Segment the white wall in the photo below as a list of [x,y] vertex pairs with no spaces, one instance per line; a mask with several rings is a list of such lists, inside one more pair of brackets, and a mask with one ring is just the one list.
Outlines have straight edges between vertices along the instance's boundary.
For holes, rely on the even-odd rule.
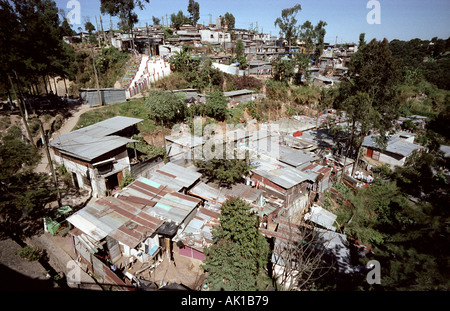
[[[77,180],[79,187],[88,190],[92,189],[92,193],[93,197],[105,196],[106,185],[104,180],[104,176],[98,174],[96,169],[87,167],[56,155],[55,156],[55,162],[60,165],[64,165],[66,169],[70,174],[75,173],[77,176]],[[130,170],[130,163],[126,149],[124,151],[118,154],[114,158],[116,163],[113,164],[113,170],[109,174],[113,173],[117,173],[121,171],[125,174],[125,170]],[[87,179],[88,175],[90,179],[90,184],[85,183],[83,179]]]
[[406,158],[407,157],[404,157],[399,160],[381,152],[380,153],[379,161],[385,163],[389,164],[391,167],[396,166],[403,166],[405,162]]
[[217,31],[212,31],[208,29],[204,30],[199,31],[201,35],[201,41],[203,42],[214,43],[218,43],[231,42],[231,37],[229,33]]

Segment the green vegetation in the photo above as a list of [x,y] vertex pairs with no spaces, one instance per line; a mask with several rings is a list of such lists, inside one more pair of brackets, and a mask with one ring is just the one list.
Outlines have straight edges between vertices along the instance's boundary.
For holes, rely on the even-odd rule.
[[218,181],[222,185],[226,185],[226,186],[234,184],[239,181],[245,176],[249,174],[249,168],[246,161],[241,159],[221,159],[215,158],[208,161],[198,160],[194,161],[195,166],[197,167],[199,172],[206,175],[212,181]]
[[148,111],[144,99],[137,99],[125,102],[109,105],[91,110],[81,115],[77,124],[74,129],[77,129],[88,126],[107,119],[118,115],[144,119],[137,126],[139,131],[144,134],[152,133],[161,129],[153,120],[149,119]]
[[121,190],[127,186],[135,181],[135,179],[133,175],[128,171],[126,171],[119,186]]
[[23,141],[20,129],[15,126],[11,126],[7,133],[1,138],[0,147],[0,228],[0,235],[5,235],[14,239],[24,236],[32,234],[37,227],[41,228],[41,222],[36,220],[41,218],[44,212],[43,208],[45,204],[55,199],[55,190],[48,175],[34,173],[33,170],[39,162],[41,158],[38,150],[32,147],[27,141]]
[[[351,287],[369,290],[445,290],[450,285],[447,276],[449,272],[448,261],[442,252],[448,245],[447,236],[449,232],[448,223],[450,219],[447,203],[450,189],[448,179],[442,174],[443,168],[449,168],[448,159],[444,159],[439,153],[432,152],[418,155],[404,167],[397,167],[393,172],[385,168],[381,169],[374,183],[368,188],[362,188],[352,192],[341,185],[334,186],[352,203],[352,207],[342,202],[337,212],[338,217],[337,221],[343,231],[348,235],[370,245],[374,248],[374,254],[368,257],[381,262],[382,284],[370,286],[366,284],[361,288],[359,284],[347,285]],[[383,182],[381,176],[391,178]],[[415,197],[414,202],[409,200],[410,196]]]
[[212,233],[214,238],[214,243],[209,247],[205,249],[206,259],[204,260],[203,267],[207,273],[207,281],[211,290],[224,290],[228,291],[233,290],[265,290],[271,282],[263,268],[268,264],[269,256],[269,246],[263,235],[259,231],[259,221],[257,216],[250,212],[250,206],[244,201],[238,198],[234,198],[226,201],[222,206],[219,226],[214,228]]
[[25,246],[18,252],[15,254],[18,256],[22,259],[29,261],[39,261],[44,255],[44,251],[37,249],[35,249],[31,246]]

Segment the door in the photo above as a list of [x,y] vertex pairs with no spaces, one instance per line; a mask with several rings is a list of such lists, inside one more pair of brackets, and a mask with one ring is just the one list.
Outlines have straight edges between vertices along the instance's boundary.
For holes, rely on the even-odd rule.
[[73,183],[76,189],[79,189],[78,179],[77,178],[77,174],[74,172],[72,172]]
[[114,264],[121,256],[121,253],[119,243],[113,238],[109,236],[107,236],[106,239],[107,247],[109,251],[110,259]]
[[117,178],[119,186],[120,185],[122,181],[123,176],[123,172],[121,171],[117,173]]
[[366,157],[372,158],[373,153],[373,149],[368,148],[367,151],[366,155],[368,156]]

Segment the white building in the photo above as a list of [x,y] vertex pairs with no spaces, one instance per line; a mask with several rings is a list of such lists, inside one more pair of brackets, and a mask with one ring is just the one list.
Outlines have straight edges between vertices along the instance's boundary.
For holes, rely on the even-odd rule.
[[208,29],[204,29],[199,31],[201,35],[201,39],[202,43],[207,43],[220,44],[227,43],[231,42],[231,37],[230,33],[228,33],[221,31],[216,31]]

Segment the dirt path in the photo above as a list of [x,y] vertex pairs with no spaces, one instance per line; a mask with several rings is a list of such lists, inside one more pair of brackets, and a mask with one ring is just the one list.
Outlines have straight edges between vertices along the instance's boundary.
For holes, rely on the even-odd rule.
[[[50,141],[56,137],[71,132],[76,125],[81,115],[91,109],[88,105],[78,105],[71,111],[72,115],[70,118],[66,119],[61,128],[57,131],[52,134]],[[35,169],[35,172],[39,173],[41,172],[50,173],[49,163],[43,147],[40,151],[42,157],[40,162]],[[49,153],[52,155],[52,152]]]

